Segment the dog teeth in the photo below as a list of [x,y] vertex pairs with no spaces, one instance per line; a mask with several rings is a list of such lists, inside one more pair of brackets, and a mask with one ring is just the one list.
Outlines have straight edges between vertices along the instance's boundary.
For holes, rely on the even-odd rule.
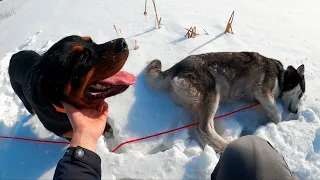
[[89,93],[93,96],[97,96],[102,94],[101,93],[93,92]]
[[103,86],[99,84],[98,84],[95,86],[99,89],[103,89],[105,87]]
[[105,95],[109,94],[112,90],[110,89],[105,92],[89,92],[90,95],[97,98],[102,97]]
[[94,84],[96,85],[93,85],[90,87],[101,90],[107,89],[105,88],[107,87],[100,84]]

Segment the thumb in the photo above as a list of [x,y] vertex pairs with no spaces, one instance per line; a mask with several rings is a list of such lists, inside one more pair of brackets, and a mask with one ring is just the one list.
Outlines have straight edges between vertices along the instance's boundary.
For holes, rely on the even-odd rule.
[[64,102],[61,102],[66,111],[67,115],[72,127],[73,127],[73,129],[75,128],[76,124],[76,119],[78,118],[74,118],[74,117],[77,111],[78,112],[79,112],[76,108],[69,104]]
[[76,108],[69,104],[65,102],[61,102],[63,106],[66,111],[69,118],[70,119],[73,113],[74,114],[75,112],[79,112],[78,111]]

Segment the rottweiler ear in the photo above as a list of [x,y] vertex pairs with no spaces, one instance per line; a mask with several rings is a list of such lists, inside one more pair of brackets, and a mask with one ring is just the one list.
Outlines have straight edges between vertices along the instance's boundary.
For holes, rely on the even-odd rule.
[[297,71],[300,76],[304,76],[304,64],[300,65],[297,69]]
[[33,98],[37,98],[42,100],[40,101],[45,101],[50,104],[54,104],[60,106],[60,101],[62,101],[66,98],[65,93],[69,93],[66,88],[68,84],[69,75],[63,71],[61,72],[56,72],[57,70],[56,68],[52,68],[52,70],[47,70],[44,72],[38,72],[39,74],[35,78],[39,79],[38,80],[34,82],[34,87],[35,91],[39,91],[35,94],[38,96]]
[[24,58],[33,58],[31,57],[39,58],[40,56],[38,53],[32,50],[22,50],[14,54],[13,55],[12,57],[16,56]]

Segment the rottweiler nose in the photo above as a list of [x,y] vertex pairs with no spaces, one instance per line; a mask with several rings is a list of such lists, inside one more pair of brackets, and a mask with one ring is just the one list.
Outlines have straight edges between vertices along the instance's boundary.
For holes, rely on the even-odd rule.
[[120,38],[116,40],[116,44],[115,47],[116,51],[123,51],[128,50],[128,46],[125,40],[126,39]]

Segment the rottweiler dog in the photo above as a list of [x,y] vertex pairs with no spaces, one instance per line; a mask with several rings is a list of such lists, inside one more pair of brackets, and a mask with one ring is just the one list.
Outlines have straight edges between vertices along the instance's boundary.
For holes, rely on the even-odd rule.
[[72,136],[72,128],[61,102],[66,102],[78,108],[85,107],[95,107],[99,104],[106,98],[124,92],[130,85],[134,84],[136,79],[134,75],[120,70],[124,65],[129,55],[127,43],[123,38],[116,39],[102,44],[97,44],[89,37],[83,37],[72,35],[64,38],[53,45],[48,51],[41,55],[33,51],[27,50],[21,51],[13,55],[10,61],[8,71],[12,88],[21,100],[28,111],[32,114],[36,114],[46,129],[61,137],[71,140]]

